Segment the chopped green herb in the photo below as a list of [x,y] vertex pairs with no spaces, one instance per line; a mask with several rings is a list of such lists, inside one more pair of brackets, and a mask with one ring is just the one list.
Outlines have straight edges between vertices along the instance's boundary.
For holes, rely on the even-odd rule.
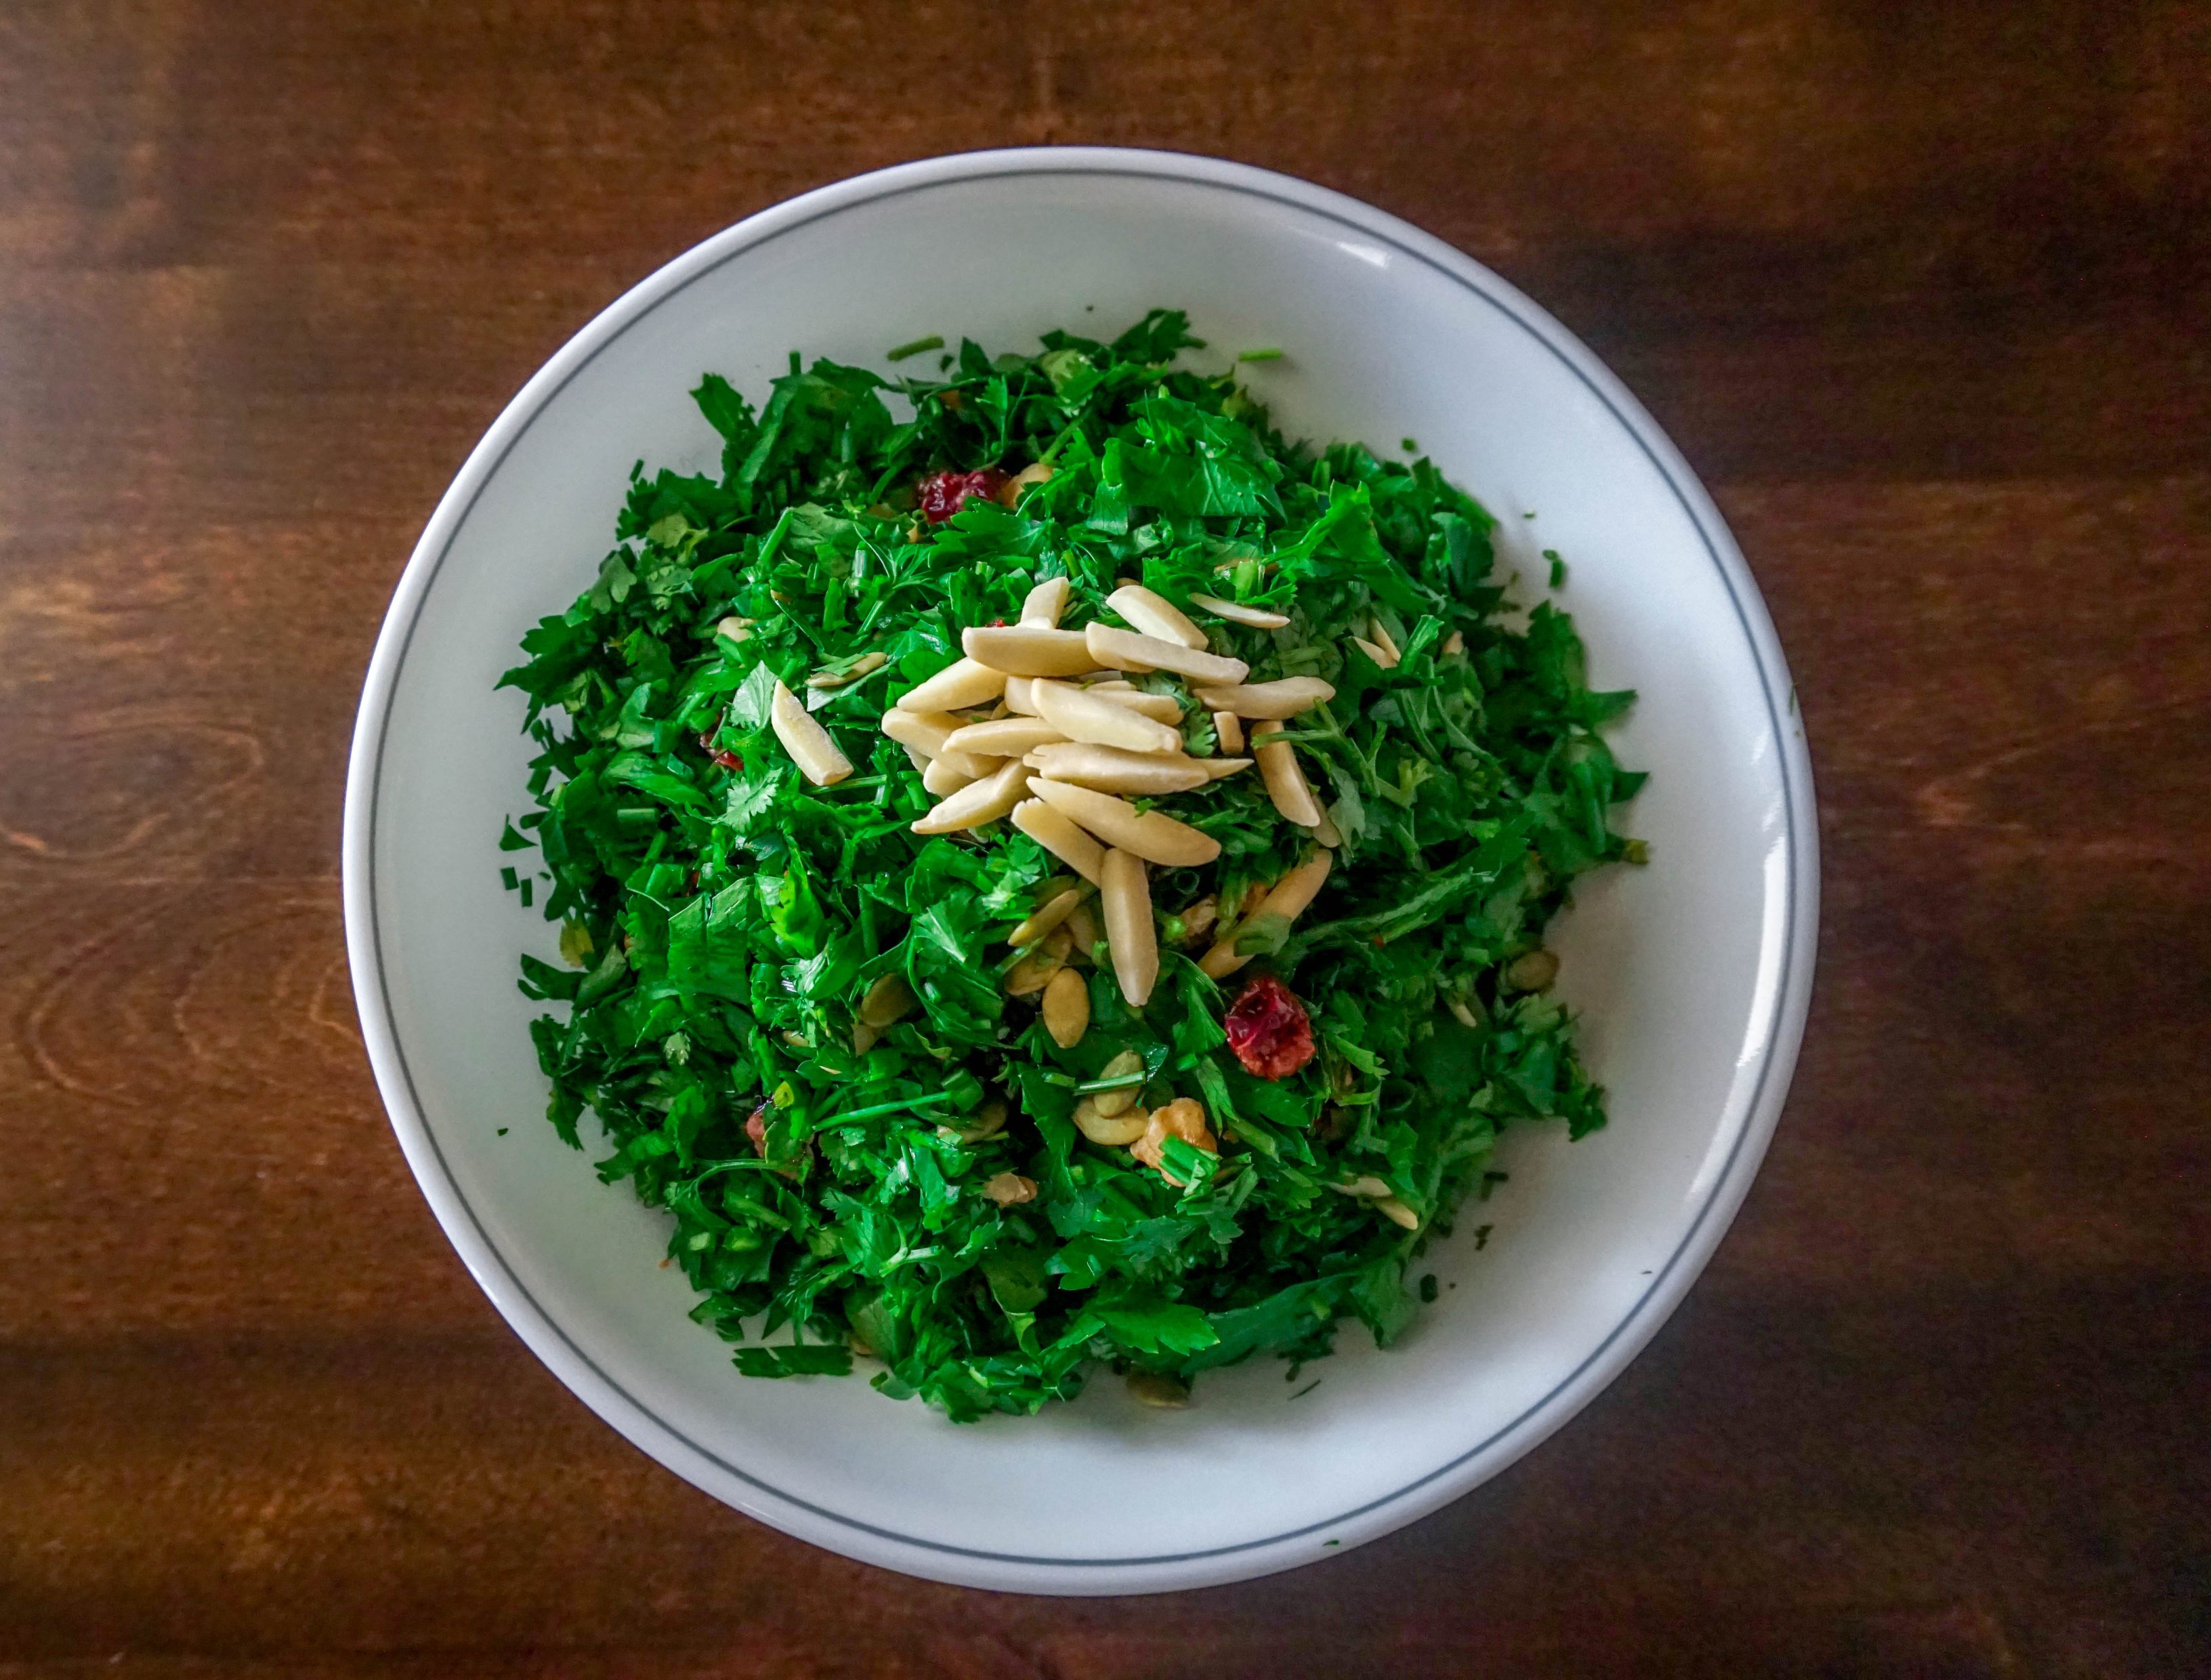
[[888,351],[886,359],[894,363],[926,352],[942,349],[945,342],[941,335],[931,334],[906,343]]
[[1549,562],[1548,577],[1548,586],[1554,591],[1562,586],[1566,581],[1567,572],[1566,562],[1554,549],[1544,549],[1542,555]]
[[1239,354],[1237,358],[1238,362],[1251,363],[1276,361],[1283,358],[1285,353],[1279,348],[1268,347],[1246,350]]
[[[524,958],[522,991],[554,1006],[531,1029],[558,1135],[581,1148],[587,1110],[603,1139],[597,1171],[669,1216],[669,1252],[745,1374],[833,1375],[870,1357],[877,1388],[966,1420],[1070,1398],[1100,1366],[1176,1383],[1260,1353],[1315,1359],[1348,1319],[1387,1343],[1418,1310],[1406,1273],[1486,1172],[1500,1128],[1556,1119],[1577,1137],[1602,1124],[1602,1098],[1578,1059],[1542,935],[1577,875],[1631,855],[1610,816],[1643,779],[1617,765],[1599,732],[1632,699],[1590,690],[1572,622],[1547,604],[1508,627],[1486,509],[1423,460],[1392,464],[1358,445],[1291,443],[1233,377],[1177,365],[1198,343],[1181,313],[1157,310],[1110,343],[1055,331],[1029,355],[960,343],[934,380],[793,358],[759,407],[714,373],[692,394],[725,443],[716,472],[633,470],[626,506],[591,588],[530,631],[507,683],[528,697],[532,811],[502,831],[504,849],[538,848],[565,966]],[[1190,616],[1253,683],[1311,676],[1332,693],[1284,726],[1336,842],[1333,870],[1300,914],[1256,912],[1257,895],[1317,854],[1250,770],[1157,801],[1221,848],[1210,863],[1148,871],[1161,966],[1141,1006],[1116,981],[1109,939],[1064,952],[1088,1026],[1068,1049],[1048,1032],[1007,936],[1052,892],[1062,864],[1009,822],[928,836],[911,827],[934,803],[906,749],[879,731],[882,710],[960,657],[964,628],[1017,621],[1032,588],[1067,579],[1063,625],[1118,622],[1106,597],[1132,578]],[[1306,1011],[1311,1055],[1279,1064],[1230,1046],[1228,1009],[1261,976]],[[1149,1155],[1088,1140],[1075,1107],[1119,1092],[1156,1116],[1181,1099],[1202,1110],[1209,1143],[1157,1124]],[[1187,682],[1163,670],[1131,679],[1184,710],[1184,739],[1202,759],[1221,745]],[[1218,937],[1249,964],[1219,983],[1198,962]]]

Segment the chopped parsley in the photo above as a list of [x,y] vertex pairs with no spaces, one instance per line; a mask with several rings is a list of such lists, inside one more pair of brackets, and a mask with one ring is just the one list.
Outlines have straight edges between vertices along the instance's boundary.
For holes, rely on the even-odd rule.
[[[1633,697],[1590,690],[1572,624],[1548,604],[1508,628],[1493,569],[1492,515],[1423,458],[1396,464],[1358,446],[1292,444],[1233,377],[1174,365],[1197,342],[1179,312],[1155,311],[1110,343],[1055,331],[1035,354],[992,354],[964,341],[935,380],[794,358],[760,407],[711,373],[692,395],[724,443],[718,473],[633,472],[613,546],[588,591],[523,638],[534,809],[503,831],[503,850],[537,847],[566,966],[523,958],[523,991],[560,1006],[531,1027],[558,1134],[580,1148],[587,1109],[605,1138],[597,1173],[669,1216],[669,1250],[746,1375],[836,1374],[869,1357],[877,1388],[966,1420],[1071,1397],[1102,1366],[1169,1404],[1204,1370],[1263,1353],[1309,1361],[1352,1319],[1386,1344],[1418,1310],[1405,1272],[1484,1174],[1501,1127],[1556,1119],[1576,1137],[1602,1124],[1602,1095],[1578,1062],[1541,935],[1578,874],[1631,855],[1609,819],[1642,777],[1618,767],[1598,732]],[[1067,578],[1066,624],[1113,621],[1108,597],[1133,579],[1200,622],[1213,652],[1249,664],[1249,684],[1317,677],[1333,692],[1282,725],[1324,818],[1293,826],[1250,769],[1155,802],[1219,846],[1217,860],[1149,870],[1160,967],[1142,1007],[1126,1002],[1103,936],[1059,959],[1087,991],[1087,1030],[1063,1049],[1018,986],[1009,932],[1075,882],[1058,858],[1009,821],[924,836],[911,828],[936,803],[910,750],[878,728],[886,707],[960,657],[962,629],[1016,622],[1037,585]],[[1310,1013],[1311,1058],[1277,1078],[1248,1072],[1223,1032],[1240,987],[1259,975],[1280,980]],[[1215,1145],[1166,1136],[1150,1162],[1078,1131],[1075,1105],[1199,1103]],[[1225,753],[1215,721],[1187,682],[1160,671],[1132,675],[1201,761]],[[1237,913],[1317,852],[1333,841],[1334,870],[1296,919]],[[788,741],[794,695],[847,771],[818,781]],[[1250,966],[1217,983],[1197,961],[1225,928]],[[1192,603],[1199,597],[1287,619],[1273,628]]]

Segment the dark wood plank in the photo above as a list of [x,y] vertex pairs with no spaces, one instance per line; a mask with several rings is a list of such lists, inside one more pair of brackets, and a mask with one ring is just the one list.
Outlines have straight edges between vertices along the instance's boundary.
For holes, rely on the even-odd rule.
[[[1728,0],[1667,15],[1614,0],[1327,8],[941,4],[288,3],[95,0],[0,9],[0,1677],[619,1676],[1645,1673],[2173,1674],[2211,1661],[2211,1465],[2200,1416],[2211,1368],[2211,1159],[2201,1093],[2211,1064],[2211,4],[1975,1],[1934,9]],[[902,157],[1047,141],[1172,145],[1281,167],[1372,198],[1464,246],[1546,301],[1628,379],[1713,485],[1760,575],[1790,651],[1820,783],[1827,914],[1812,1033],[1781,1137],[1740,1222],[1688,1307],[1581,1422],[1511,1473],[1402,1535],[1286,1578],[1165,1599],[1057,1604],[908,1582],[788,1542],[689,1491],[602,1428],[505,1332],[444,1245],[390,1142],[350,1015],[334,878],[345,738],[375,622],[415,534],[459,458],[516,385],[608,297],[718,226],[798,190]]]

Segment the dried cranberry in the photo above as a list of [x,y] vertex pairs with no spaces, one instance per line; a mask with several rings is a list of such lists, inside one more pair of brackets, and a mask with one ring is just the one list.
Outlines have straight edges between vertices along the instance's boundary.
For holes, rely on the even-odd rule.
[[714,724],[697,737],[699,744],[708,755],[713,763],[727,771],[742,768],[742,760],[733,753],[716,746],[715,737],[721,725],[722,718],[718,715]]
[[920,511],[930,524],[940,524],[950,519],[973,496],[993,500],[1010,481],[1008,475],[992,467],[964,473],[942,471],[924,477],[917,487]]
[[1303,1005],[1276,978],[1259,975],[1250,981],[1227,1015],[1224,1024],[1229,1046],[1248,1072],[1269,1080],[1281,1079],[1304,1067],[1314,1056],[1316,1046],[1308,1016]]
[[724,747],[714,746],[714,736],[720,734],[724,719],[728,719],[728,712],[717,712],[713,719],[699,736],[699,745],[709,758],[724,769],[744,769],[745,761]]

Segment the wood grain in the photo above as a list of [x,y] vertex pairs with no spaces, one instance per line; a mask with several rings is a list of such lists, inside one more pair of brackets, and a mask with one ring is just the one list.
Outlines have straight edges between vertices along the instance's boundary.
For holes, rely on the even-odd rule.
[[[2180,1674],[2211,1667],[2211,4],[1720,0],[1665,11],[1603,0],[1379,5],[808,4],[57,2],[0,9],[0,1677],[627,1675]],[[1743,1216],[1686,1308],[1583,1419],[1513,1471],[1408,1531],[1285,1578],[1164,1599],[1061,1603],[936,1588],[845,1562],[757,1527],[674,1481],[591,1418],[499,1325],[435,1230],[388,1136],[354,1028],[337,917],[336,828],[347,731],[375,624],[415,534],[460,458],[518,384],[603,301],[709,231],[799,189],[900,159],[985,144],[1155,144],[1242,157],[1365,196],[1456,242],[1549,304],[1631,382],[1713,487],[1765,587],[1790,656],[1819,773],[1827,900],[1814,1017],[1789,1114]]]

